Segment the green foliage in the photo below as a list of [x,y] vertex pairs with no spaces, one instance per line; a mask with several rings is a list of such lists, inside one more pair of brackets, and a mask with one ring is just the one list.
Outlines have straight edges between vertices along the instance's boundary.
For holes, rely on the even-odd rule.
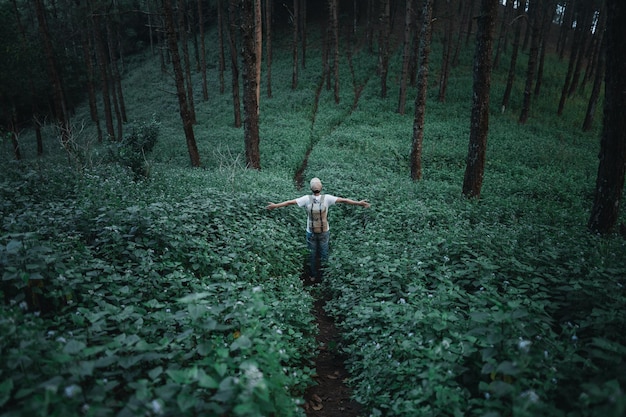
[[[159,72],[156,58],[131,60],[125,95],[138,120],[152,120],[135,126],[114,151],[122,164],[83,164],[80,171],[68,170],[57,149],[39,161],[4,162],[0,182],[0,260],[4,303],[0,307],[0,405],[5,415],[172,415],[303,416],[300,397],[311,381],[315,326],[310,312],[313,298],[301,285],[304,216],[294,208],[266,212],[265,203],[295,198],[303,192],[294,189],[293,174],[312,145],[304,177],[320,176],[328,193],[372,202],[371,209],[340,205],[331,208],[332,250],[326,282],[317,289],[331,298],[326,307],[344,332],[339,348],[347,356],[355,396],[369,415],[506,416],[623,416],[626,408],[624,287],[626,246],[620,236],[591,237],[584,228],[593,197],[599,131],[581,134],[577,127],[584,99],[574,98],[564,118],[554,117],[559,62],[551,62],[543,97],[535,99],[532,119],[524,126],[517,125],[515,102],[501,115],[494,92],[484,186],[481,201],[468,201],[460,195],[469,130],[471,50],[460,56],[464,66],[453,69],[447,104],[428,101],[423,154],[424,180],[411,183],[408,173],[412,123],[410,99],[405,117],[395,113],[396,96],[381,100],[374,59],[362,48],[353,54],[352,70],[343,55],[340,67],[341,102],[336,106],[332,91],[323,86],[316,112],[314,94],[320,82],[321,49],[310,48],[297,90],[290,90],[291,54],[274,54],[274,97],[261,99],[262,171],[249,171],[242,166],[243,132],[233,127],[230,96],[216,94],[197,106],[198,124],[194,127],[204,168],[190,171],[175,98],[164,93],[173,81]],[[143,153],[152,150],[149,178],[134,181],[146,172]],[[220,91],[215,71],[210,71],[210,91]],[[493,78],[500,81],[506,71],[501,68]],[[355,102],[354,88],[363,88]]]
[[153,149],[157,142],[159,132],[160,124],[153,115],[152,119],[149,122],[135,123],[127,127],[128,132],[120,142],[112,145],[112,159],[131,170],[137,178],[145,178],[149,176],[150,172],[150,167],[146,157]]

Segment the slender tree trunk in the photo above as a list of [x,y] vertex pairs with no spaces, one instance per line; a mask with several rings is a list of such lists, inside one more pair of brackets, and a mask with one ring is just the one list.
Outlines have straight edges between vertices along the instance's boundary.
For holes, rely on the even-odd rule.
[[381,98],[387,98],[387,84],[389,61],[389,47],[390,25],[390,0],[382,0],[381,3],[380,24],[379,33],[379,69],[381,80]]
[[506,41],[508,36],[508,32],[510,21],[513,11],[514,0],[506,0],[506,5],[503,14],[499,31],[499,35],[493,60],[493,68],[495,69],[499,67],[501,52],[506,49]]
[[244,136],[246,163],[248,167],[259,170],[261,167],[260,163],[259,138],[259,117],[257,89],[257,55],[256,32],[255,7],[255,0],[242,0],[242,22],[241,26],[242,42],[243,72],[244,92],[243,90],[244,118]]
[[270,98],[272,97],[272,62],[273,58],[272,43],[272,30],[273,8],[273,1],[265,1],[265,29],[266,61],[266,79],[267,97]]
[[478,19],[478,28],[473,70],[473,95],[471,115],[471,123],[467,162],[463,185],[463,194],[469,198],[479,198],[483,182],[489,123],[489,109],[492,60],[492,49],[495,24],[498,10],[498,0],[481,0],[480,15]]
[[561,23],[559,35],[556,48],[560,60],[563,59],[567,43],[568,38],[572,28],[573,18],[574,13],[573,12],[575,4],[575,0],[567,0],[563,6],[564,8],[563,20]]
[[180,42],[182,47],[184,67],[185,80],[187,105],[192,124],[196,124],[197,122],[195,107],[191,69],[191,64],[189,56],[188,39],[185,22],[186,6],[185,0],[178,0],[178,24],[180,36]]
[[209,96],[208,95],[207,72],[206,53],[205,39],[204,24],[204,17],[202,4],[202,0],[197,0],[198,18],[198,29],[200,40],[200,70],[202,77],[202,95],[204,101],[208,101]]
[[454,6],[451,2],[451,0],[446,0],[444,13],[445,15],[445,30],[444,39],[442,47],[442,65],[439,80],[439,87],[438,102],[445,102],[449,74],[451,65],[453,40],[452,39],[454,23],[454,14],[453,10]]
[[410,158],[412,180],[421,180],[422,176],[422,165],[421,161],[423,137],[424,137],[424,126],[428,84],[429,66],[429,58],[431,46],[432,26],[432,18],[433,0],[424,0],[422,16],[422,22],[419,53],[420,60],[417,81],[417,92],[415,100],[415,112],[412,135],[412,146]]
[[592,90],[589,100],[582,128],[584,132],[591,130],[595,114],[595,110],[599,99],[602,83],[604,78],[606,62],[605,55],[606,57],[606,40],[603,38],[601,42],[601,47],[598,56],[598,62]]
[[544,6],[540,33],[539,60],[536,81],[534,91],[534,95],[535,97],[539,96],[542,85],[547,41],[554,16],[556,8],[556,3],[552,0],[547,0]]
[[306,0],[300,0],[301,4],[300,10],[301,22],[301,26],[300,24],[301,30],[302,55],[301,64],[303,69],[306,68],[306,62],[307,40],[307,4]]
[[568,97],[571,97],[577,90],[584,60],[588,57],[585,52],[589,37],[591,33],[591,27],[593,16],[595,11],[591,4],[586,4],[583,13],[582,24],[580,30],[579,44],[576,63],[568,91]]
[[256,103],[257,113],[260,113],[260,93],[261,81],[262,59],[262,42],[263,38],[262,23],[262,11],[261,0],[255,0],[254,5],[254,18],[255,30],[254,34],[255,56],[255,60],[256,64],[255,68],[256,90]]
[[[119,93],[121,90],[121,77],[118,78],[116,74],[115,58],[115,54],[113,42],[113,35],[110,25],[109,17],[108,16],[106,21],[107,39],[107,49],[109,52],[108,62],[109,74],[109,79],[111,82],[111,96],[113,103],[113,108],[116,116],[117,128],[117,136],[119,139],[123,138],[123,126],[124,118],[122,110],[122,100]],[[117,85],[119,80],[120,86]]]
[[175,76],[176,87],[180,113],[191,163],[192,168],[201,166],[200,158],[193,130],[193,120],[188,105],[188,101],[186,96],[185,79],[178,48],[178,41],[174,21],[172,4],[172,0],[163,0],[163,7],[165,22],[165,26],[170,53]]
[[223,35],[224,31],[223,16],[223,9],[221,0],[217,0],[217,10],[218,30],[219,56],[218,60],[219,70],[220,94],[223,94],[225,90],[225,82],[224,78],[225,68],[225,63],[224,42]]
[[291,87],[293,91],[297,88],[298,78],[298,49],[299,41],[298,37],[299,25],[299,10],[300,0],[293,0],[293,31],[292,54],[292,80]]
[[115,131],[113,123],[113,118],[111,100],[108,71],[108,61],[106,58],[105,48],[100,25],[99,11],[92,8],[92,23],[95,47],[100,77],[101,96],[103,103],[103,108],[105,119],[105,124],[108,137],[109,140],[115,140]]
[[234,112],[234,126],[238,128],[242,126],[241,116],[241,112],[239,77],[238,57],[236,43],[237,24],[236,9],[238,0],[230,0],[229,5],[229,45],[231,62],[232,84],[232,88]]
[[397,112],[402,115],[405,113],[406,99],[409,71],[409,67],[411,56],[412,18],[413,13],[412,6],[413,0],[406,0],[405,9],[405,16],[404,35],[403,48],[402,67],[400,79],[400,87],[399,100]]
[[521,30],[524,20],[526,0],[521,0],[516,13],[515,24],[516,25],[509,69],[505,91],[503,95],[501,107],[503,114],[508,107],[511,93],[515,78],[516,68],[521,36]]
[[474,18],[474,10],[475,0],[463,0],[469,2],[469,11],[467,23],[466,36],[466,42],[465,40],[466,45],[469,45],[469,42],[473,28]]
[[537,71],[537,60],[538,56],[542,14],[542,9],[538,3],[540,1],[546,1],[544,0],[536,0],[530,4],[535,3],[533,10],[534,16],[531,20],[531,32],[530,48],[527,68],[525,85],[522,108],[520,114],[518,122],[522,124],[526,123],[529,117],[531,106],[533,87]]
[[45,14],[45,9],[42,0],[35,0],[36,14],[39,28],[39,32],[44,48],[44,52],[46,59],[48,73],[52,87],[56,117],[61,129],[61,139],[64,144],[68,143],[70,139],[70,131],[65,101],[65,96],[63,90],[63,84],[56,60],[53,44],[49,32]]
[[334,91],[334,95],[335,103],[339,104],[340,100],[339,89],[339,34],[338,11],[338,0],[330,0],[330,16],[332,37],[333,47],[333,69]]
[[[38,107],[35,91],[32,73],[29,67],[27,70],[29,74],[28,79],[28,86],[30,97],[31,112],[33,125],[36,132],[37,153],[38,157],[43,155],[43,141],[41,131],[41,125],[38,119]],[[27,48],[27,40],[28,42],[26,31],[21,21],[19,8],[16,0],[12,0],[13,11],[14,11],[20,36],[20,40],[25,51]],[[19,146],[18,149],[18,153],[16,153],[16,157],[21,156],[19,152]],[[84,38],[84,31],[81,31],[81,34]]]
[[619,215],[621,197],[623,192],[626,167],[626,115],[626,76],[626,59],[626,38],[623,34],[626,26],[626,4],[620,0],[607,0],[606,62],[604,113],[603,129],[600,146],[599,163],[594,201],[588,226],[593,233],[607,234],[613,229],[617,222]]

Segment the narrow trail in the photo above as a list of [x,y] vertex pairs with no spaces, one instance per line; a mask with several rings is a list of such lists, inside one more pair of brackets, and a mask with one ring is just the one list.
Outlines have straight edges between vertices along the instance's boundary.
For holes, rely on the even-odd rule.
[[[314,361],[316,372],[314,377],[316,384],[308,388],[304,395],[305,402],[304,407],[307,417],[357,417],[362,415],[361,405],[352,399],[352,391],[346,383],[349,375],[344,365],[344,357],[339,349],[341,336],[333,320],[325,311],[325,306],[328,299],[321,293],[312,291],[312,294],[318,293],[314,303],[313,313],[318,329],[318,334],[316,338],[317,348],[316,356]],[[312,137],[302,162],[294,176],[294,181],[298,190],[303,189],[305,181],[304,174],[307,168],[310,154],[316,143]],[[352,54],[348,53],[349,64],[353,82],[354,94],[354,100],[348,114],[352,113],[356,108],[362,91],[369,80],[365,80],[364,85],[357,85],[352,62]],[[320,97],[324,83],[324,73],[321,78],[316,90],[313,107],[313,114],[311,122],[311,132],[313,132]],[[303,282],[307,285],[308,272],[303,271]]]

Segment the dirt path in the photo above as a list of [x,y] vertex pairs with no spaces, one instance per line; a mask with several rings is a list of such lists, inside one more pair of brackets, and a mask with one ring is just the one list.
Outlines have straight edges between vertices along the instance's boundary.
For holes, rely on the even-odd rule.
[[[327,300],[324,296],[317,295],[312,313],[315,317],[318,328],[317,343],[317,355],[314,361],[316,371],[315,380],[316,384],[308,388],[304,396],[305,401],[304,409],[308,417],[361,417],[361,407],[356,401],[352,400],[352,390],[347,386],[346,382],[349,376],[344,365],[344,358],[339,349],[341,336],[332,318],[328,316],[324,308]],[[301,164],[294,176],[294,181],[298,189],[302,189],[304,185],[304,174],[308,164],[309,156],[315,144],[312,140]],[[364,85],[357,85],[352,64],[351,53],[347,54],[353,80],[354,98],[350,113],[356,108]],[[324,84],[324,77],[322,76],[315,95],[313,113],[311,124],[313,126],[315,122],[320,95]],[[319,291],[311,291],[315,294],[320,294]],[[303,280],[309,275],[304,273]],[[305,285],[309,284],[305,280]]]
[[344,359],[339,349],[340,335],[332,319],[326,314],[324,307],[326,300],[318,298],[315,302],[313,313],[315,315],[319,330],[317,338],[317,346],[318,352],[315,360],[316,372],[315,380],[318,385],[311,386],[305,393],[304,398],[306,402],[304,407],[307,417],[356,417],[361,415],[361,407],[357,402],[351,399],[352,391],[346,384],[348,374],[344,366]]

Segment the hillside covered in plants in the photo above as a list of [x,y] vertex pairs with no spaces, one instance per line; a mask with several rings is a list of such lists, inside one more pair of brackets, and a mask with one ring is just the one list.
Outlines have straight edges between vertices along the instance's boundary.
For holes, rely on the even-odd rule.
[[[209,71],[209,99],[197,99],[195,134],[203,166],[191,169],[171,74],[162,71],[159,57],[147,51],[128,57],[122,81],[131,118],[122,140],[98,143],[86,103],[75,109],[70,147],[52,122],[42,128],[49,152],[37,158],[35,133],[28,130],[19,136],[23,159],[16,161],[8,140],[0,148],[0,267],[3,301],[0,307],[0,416],[305,416],[303,394],[313,382],[317,327],[311,312],[315,298],[327,297],[326,310],[341,331],[341,342],[333,347],[346,358],[350,387],[365,416],[515,416],[622,417],[626,412],[626,241],[619,233],[598,237],[587,230],[596,179],[601,124],[584,133],[579,129],[587,106],[586,97],[573,96],[561,116],[555,115],[567,63],[547,54],[542,94],[535,99],[528,123],[517,123],[524,85],[516,83],[508,111],[492,103],[484,183],[480,199],[466,199],[461,191],[468,145],[473,50],[462,51],[459,64],[451,71],[446,102],[437,101],[437,77],[431,77],[424,129],[423,179],[411,181],[409,167],[414,104],[408,99],[406,114],[398,115],[395,77],[390,77],[390,97],[381,99],[376,57],[364,46],[341,55],[339,104],[324,82],[322,38],[312,35],[297,89],[291,89],[292,59],[286,35],[274,48],[272,99],[261,88],[260,119],[261,171],[245,168],[243,130],[233,126],[232,95],[220,92],[216,69]],[[310,287],[302,283],[305,213],[294,207],[267,211],[266,203],[296,198],[309,192],[296,181],[299,171],[305,180],[320,177],[328,194],[370,201],[371,209],[337,205],[330,210],[331,254],[324,282]],[[499,98],[505,89],[506,68],[494,69],[491,94]],[[441,36],[434,36],[431,68],[440,68]],[[390,74],[400,72],[399,53],[390,59]],[[212,50],[209,62],[217,62],[217,51]],[[526,66],[520,57],[519,78]]]

